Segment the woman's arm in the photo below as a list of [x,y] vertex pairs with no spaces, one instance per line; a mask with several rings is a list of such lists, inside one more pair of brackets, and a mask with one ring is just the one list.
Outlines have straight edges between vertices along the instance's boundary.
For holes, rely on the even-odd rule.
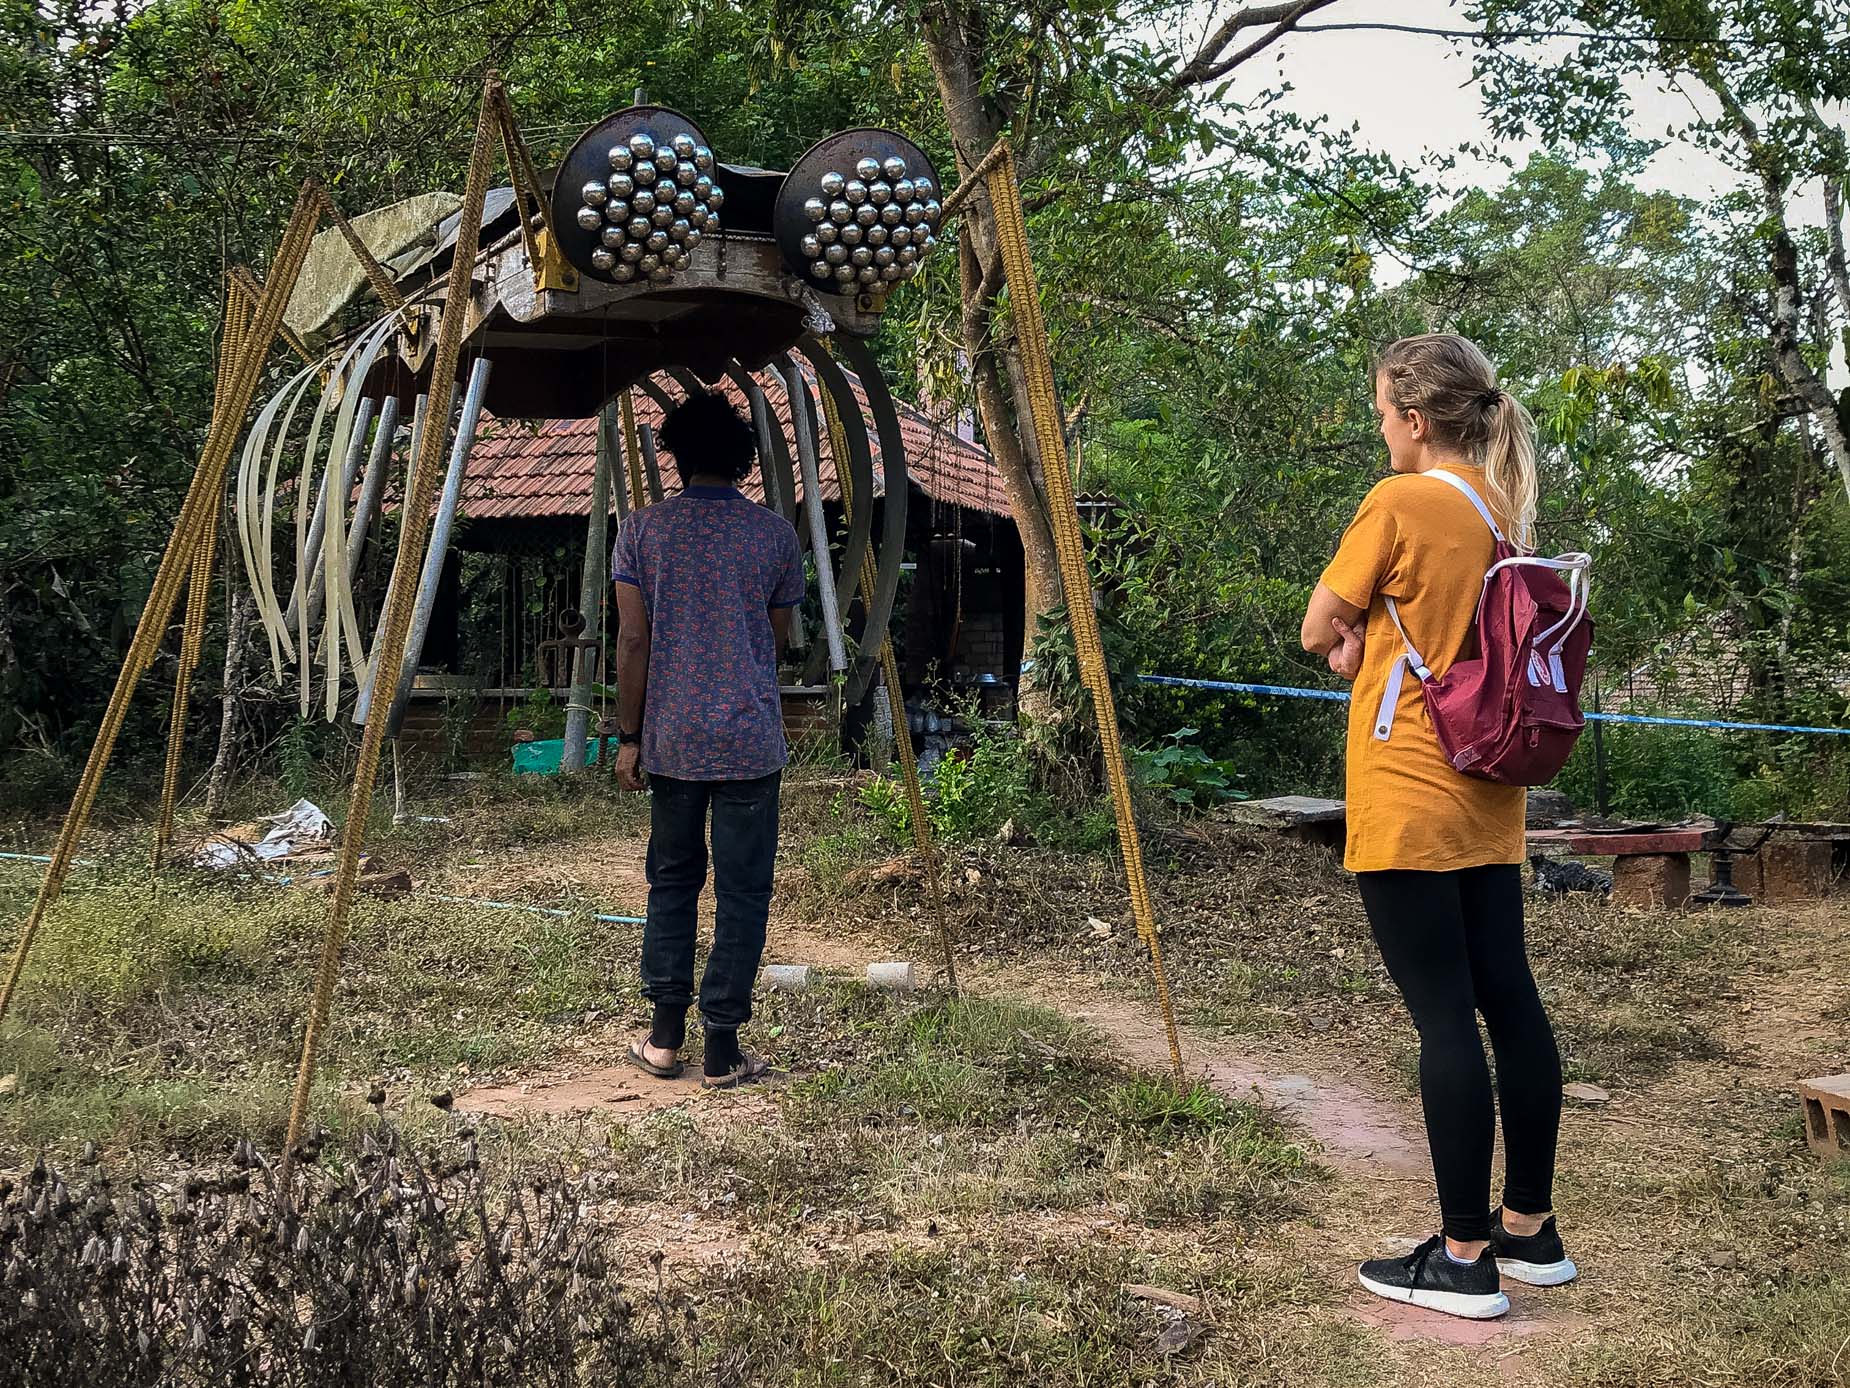
[[1301,628],[1301,644],[1306,651],[1326,657],[1332,671],[1347,680],[1354,680],[1360,672],[1363,647],[1364,611],[1339,596],[1320,581],[1313,593]]

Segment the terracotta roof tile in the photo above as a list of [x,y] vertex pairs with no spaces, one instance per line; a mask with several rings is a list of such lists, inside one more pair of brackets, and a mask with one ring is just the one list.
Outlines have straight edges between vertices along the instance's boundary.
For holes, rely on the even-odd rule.
[[[484,416],[467,467],[461,498],[461,515],[473,519],[588,516],[596,452],[596,418],[531,422]],[[1003,516],[1010,514],[1006,491],[987,451],[936,424],[911,406],[896,401],[910,479],[935,500]],[[781,377],[768,369],[757,376],[794,457],[795,442]],[[838,500],[841,494],[827,437],[821,443],[818,472],[824,498]],[[663,409],[640,391],[635,397],[637,421],[659,428]],[[885,488],[878,439],[870,425],[877,490]],[[720,387],[748,417],[750,404],[729,380]],[[845,372],[867,418],[865,394],[857,375]],[[743,488],[753,499],[762,500],[762,484],[755,474]],[[672,460],[663,458],[664,471],[672,477]]]

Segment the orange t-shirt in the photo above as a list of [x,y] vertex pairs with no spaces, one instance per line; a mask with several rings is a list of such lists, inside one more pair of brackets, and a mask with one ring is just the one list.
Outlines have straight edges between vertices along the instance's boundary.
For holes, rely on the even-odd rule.
[[[1396,869],[1439,871],[1524,861],[1526,791],[1467,776],[1451,767],[1441,750],[1418,678],[1406,673],[1388,742],[1374,738],[1376,717],[1392,665],[1406,650],[1382,599],[1393,597],[1407,632],[1435,675],[1442,675],[1471,645],[1477,601],[1495,548],[1492,536],[1470,501],[1442,479],[1400,473],[1382,480],[1365,498],[1320,580],[1338,596],[1367,613],[1362,668],[1353,685],[1347,732],[1346,868],[1354,872]],[[1489,502],[1481,468],[1447,464]]]

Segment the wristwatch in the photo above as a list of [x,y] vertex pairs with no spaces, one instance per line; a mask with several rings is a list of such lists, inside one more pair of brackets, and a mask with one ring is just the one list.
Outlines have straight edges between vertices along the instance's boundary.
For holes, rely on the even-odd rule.
[[617,738],[619,745],[640,745],[643,739],[642,731],[639,729],[633,732],[618,731]]

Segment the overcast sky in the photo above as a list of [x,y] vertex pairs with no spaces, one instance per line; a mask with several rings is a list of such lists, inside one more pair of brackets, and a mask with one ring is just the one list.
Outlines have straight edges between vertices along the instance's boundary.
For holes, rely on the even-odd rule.
[[[1410,163],[1427,150],[1452,151],[1469,142],[1489,142],[1490,134],[1482,114],[1483,94],[1472,76],[1469,47],[1441,38],[1374,31],[1303,33],[1286,38],[1242,69],[1236,92],[1250,95],[1283,79],[1295,87],[1285,103],[1299,113],[1327,115],[1337,125],[1359,122],[1363,142]],[[1306,23],[1386,22],[1452,29],[1470,28],[1459,7],[1442,0],[1345,0],[1313,15]],[[1643,181],[1647,186],[1702,198],[1736,182],[1727,168],[1703,153],[1676,144],[1658,156]],[[1687,122],[1692,112],[1684,96],[1641,83],[1632,90],[1640,133],[1661,138],[1667,124]],[[1502,182],[1503,171],[1467,165],[1456,176],[1458,182]],[[1519,160],[1536,145],[1511,150]],[[1212,7],[1202,5],[1203,22]]]

